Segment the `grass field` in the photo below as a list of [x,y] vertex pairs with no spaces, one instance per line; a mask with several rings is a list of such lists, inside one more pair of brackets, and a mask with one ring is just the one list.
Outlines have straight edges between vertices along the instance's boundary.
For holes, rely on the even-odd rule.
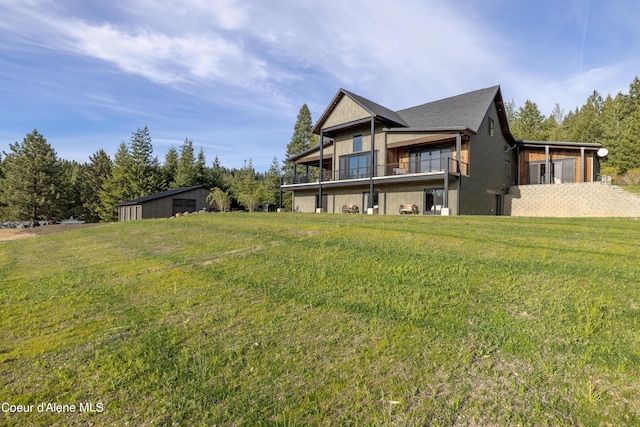
[[512,425],[559,426],[640,425],[640,221],[629,219],[542,219],[495,217],[386,217],[359,215],[215,214],[113,224],[0,243],[0,425],[190,425],[251,426],[364,425],[494,426]]

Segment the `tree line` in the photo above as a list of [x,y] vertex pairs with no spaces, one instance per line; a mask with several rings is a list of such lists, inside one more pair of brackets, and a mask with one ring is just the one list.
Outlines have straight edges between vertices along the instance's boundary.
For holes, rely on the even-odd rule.
[[210,202],[218,211],[241,207],[252,212],[259,203],[279,204],[280,167],[276,157],[267,173],[256,172],[251,159],[245,161],[242,169],[230,169],[222,166],[216,156],[211,166],[207,166],[203,149],[196,153],[192,141],[187,138],[179,148],[169,147],[162,164],[154,153],[149,129],[145,126],[132,133],[129,143],[121,142],[112,160],[103,149],[97,151],[84,163],[60,159],[45,137],[36,130],[26,135],[23,141],[10,144],[8,152],[3,151],[0,157],[0,220],[26,220],[31,221],[73,218],[90,222],[107,222],[117,220],[117,203],[135,199],[166,190],[201,185],[212,190]]
[[621,92],[614,96],[608,95],[604,99],[596,90],[589,96],[583,106],[567,113],[557,104],[548,118],[540,112],[536,103],[528,99],[522,107],[517,109],[513,101],[507,103],[506,111],[511,131],[516,139],[553,141],[599,143],[610,152],[603,163],[602,174],[620,177],[632,175],[640,175],[640,106],[640,79],[636,76],[630,85],[628,93]]
[[[133,132],[128,143],[121,142],[112,160],[102,148],[92,155],[86,163],[60,159],[53,148],[36,129],[21,141],[9,145],[9,151],[0,154],[0,220],[33,220],[72,217],[90,222],[117,220],[116,204],[170,189],[201,185],[212,190],[208,200],[216,210],[223,211],[241,207],[252,212],[261,203],[280,205],[280,178],[306,172],[285,159],[310,148],[318,143],[318,137],[312,133],[312,117],[305,103],[299,111],[282,166],[275,156],[269,169],[264,173],[256,172],[251,159],[245,161],[241,169],[229,169],[222,166],[217,157],[208,167],[202,148],[196,155],[192,141],[186,138],[180,148],[170,147],[162,163],[154,156],[150,132],[146,126]],[[623,181],[631,176],[640,176],[640,80],[637,76],[630,85],[629,93],[603,98],[596,90],[589,96],[583,106],[565,114],[557,103],[548,118],[540,112],[536,103],[528,100],[518,109],[513,101],[506,103],[506,112],[511,131],[516,139],[551,141],[600,143],[610,151],[602,169],[602,174],[612,175]],[[286,191],[281,199],[285,210],[291,210],[291,193]]]

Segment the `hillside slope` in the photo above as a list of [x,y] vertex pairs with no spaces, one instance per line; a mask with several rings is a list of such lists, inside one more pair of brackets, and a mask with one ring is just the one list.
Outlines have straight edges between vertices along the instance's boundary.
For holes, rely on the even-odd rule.
[[[637,288],[640,271],[640,221],[625,219],[547,219],[479,217],[386,217],[359,215],[211,214],[168,220],[151,220],[114,224],[0,243],[0,400],[8,405],[0,414],[0,424],[25,425],[364,425],[631,425],[640,419],[639,295]],[[34,405],[31,413],[16,412],[20,405]]]

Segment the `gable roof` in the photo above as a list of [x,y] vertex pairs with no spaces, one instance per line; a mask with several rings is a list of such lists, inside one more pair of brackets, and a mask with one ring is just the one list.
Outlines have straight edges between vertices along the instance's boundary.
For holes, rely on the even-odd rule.
[[407,123],[395,112],[379,104],[341,88],[335,96],[316,124],[313,129],[313,133],[319,135],[323,125],[334,109],[343,98],[345,95],[351,99],[375,118],[382,121],[386,122],[391,125],[407,126]]
[[398,111],[397,113],[403,118],[410,128],[423,129],[457,129],[464,128],[477,133],[490,106],[500,91],[500,86],[494,86],[428,103]]
[[[492,103],[496,105],[501,131],[509,143],[516,143],[510,131],[500,87],[500,85],[490,87],[462,94],[404,109],[395,112],[379,104],[344,89],[340,89],[320,118],[313,129],[313,134],[320,134],[322,126],[343,97],[347,96],[377,119],[387,123],[389,131],[424,131],[431,132],[454,131],[469,131],[477,134]],[[319,143],[301,153],[297,154],[287,159],[287,161],[294,161],[320,148]]]
[[149,201],[171,196],[190,191],[201,188],[205,187],[201,185],[196,186],[186,187],[181,188],[168,190],[143,197],[128,201],[123,202],[115,205],[118,206],[124,206],[135,205]]

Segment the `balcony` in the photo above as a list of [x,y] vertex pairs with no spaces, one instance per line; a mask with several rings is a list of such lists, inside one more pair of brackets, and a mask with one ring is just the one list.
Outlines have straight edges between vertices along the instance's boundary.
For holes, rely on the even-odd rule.
[[[450,158],[433,161],[394,163],[376,166],[373,176],[374,181],[397,182],[436,179],[441,179],[447,174],[456,176],[463,175],[469,176],[469,164]],[[322,179],[323,183],[346,184],[355,184],[368,182],[372,175],[372,166],[367,166],[333,171],[323,170]],[[284,177],[283,186],[294,186],[298,187],[317,186],[319,173],[317,172],[299,175],[292,177]]]

